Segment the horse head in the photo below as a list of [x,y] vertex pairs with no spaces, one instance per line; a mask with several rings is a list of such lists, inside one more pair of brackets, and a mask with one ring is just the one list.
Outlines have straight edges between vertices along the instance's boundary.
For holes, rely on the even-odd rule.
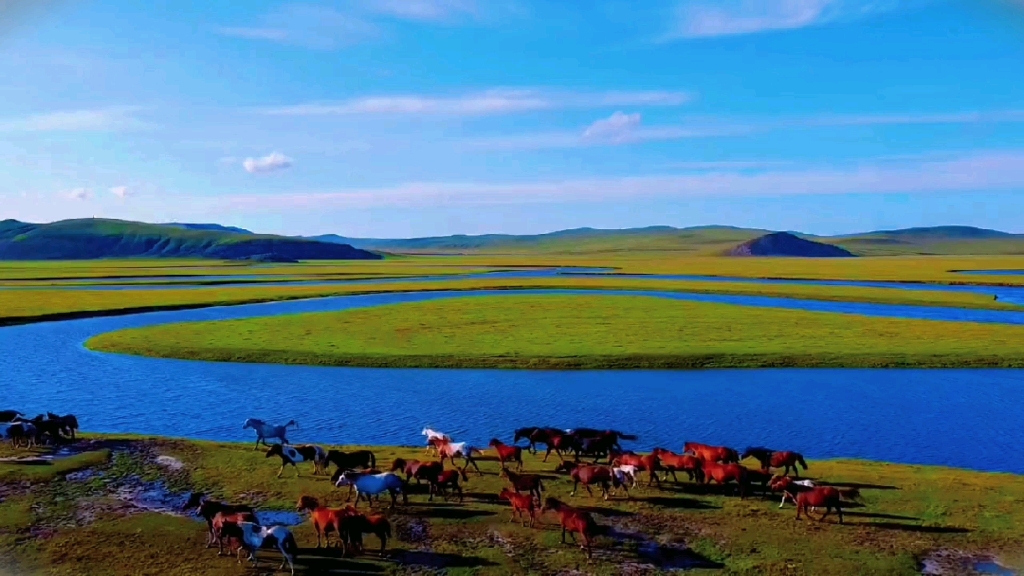
[[503,444],[500,440],[496,438],[492,438],[489,443],[488,446],[493,447],[497,447],[503,445]]
[[319,501],[314,497],[306,495],[302,495],[299,499],[296,508],[297,511],[300,512],[307,510],[312,511],[319,507]]
[[556,498],[549,496],[544,501],[544,503],[541,509],[542,514],[549,510],[559,511],[563,508],[564,504]]
[[245,420],[242,429],[247,429],[251,428],[255,429],[256,426],[265,424],[260,420],[251,418]]
[[273,456],[283,456],[283,444],[273,444],[268,450],[265,455],[265,458],[269,458]]
[[182,508],[183,511],[192,510],[198,510],[205,498],[204,494],[200,492],[191,492],[186,502]]
[[291,427],[289,426],[294,426],[295,428],[299,427],[298,423],[294,420],[289,420],[284,426],[284,428]]
[[335,483],[336,487],[346,486],[350,486],[354,485],[359,476],[356,472],[346,471],[341,474],[338,478]]
[[404,470],[407,465],[407,461],[404,459],[399,457],[394,459],[394,460],[389,471]]

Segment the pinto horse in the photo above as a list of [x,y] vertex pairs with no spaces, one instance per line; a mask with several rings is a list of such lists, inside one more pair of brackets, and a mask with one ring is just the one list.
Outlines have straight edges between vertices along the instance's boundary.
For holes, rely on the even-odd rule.
[[204,494],[197,492],[192,492],[181,510],[187,511],[192,510],[207,522],[209,534],[207,548],[212,547],[215,541],[216,536],[213,524],[214,517],[219,513],[227,515],[245,513],[250,515],[254,514],[254,510],[251,506],[243,505],[230,504],[218,501],[206,499]]
[[258,449],[261,440],[266,447],[267,445],[266,438],[278,438],[282,444],[289,444],[286,436],[287,428],[291,426],[298,427],[298,424],[293,420],[291,420],[283,426],[278,426],[269,424],[261,420],[253,418],[248,418],[243,425],[243,429],[253,428],[257,435],[257,441],[254,450]]
[[510,518],[510,523],[515,521],[517,516],[521,519],[523,527],[527,527],[526,516],[529,515],[529,527],[533,528],[536,518],[536,507],[532,495],[524,495],[505,488],[499,493],[499,499],[508,500],[512,509],[512,514]]
[[405,484],[399,476],[391,472],[379,474],[369,475],[347,472],[341,475],[337,481],[336,486],[354,486],[356,491],[355,507],[357,507],[361,497],[365,497],[369,505],[372,506],[372,496],[376,496],[386,491],[390,493],[393,509],[397,504],[396,494],[401,493],[403,497],[403,503],[408,505],[408,497]]
[[504,467],[506,460],[517,463],[517,470],[522,470],[523,466],[522,453],[522,448],[518,446],[512,446],[504,444],[500,440],[495,438],[490,441],[489,446],[495,449],[501,467]]
[[326,547],[330,546],[329,538],[332,531],[337,533],[340,541],[342,537],[342,518],[351,513],[355,513],[355,509],[350,507],[339,509],[333,509],[321,506],[319,502],[315,497],[304,495],[299,498],[296,508],[298,512],[309,511],[310,519],[317,536],[317,548],[321,548],[321,536]]
[[809,508],[826,508],[825,513],[817,520],[822,521],[834,508],[839,516],[839,524],[843,524],[842,498],[857,499],[860,492],[856,489],[841,490],[830,486],[819,486],[796,494],[797,519],[801,518],[801,512],[810,517]]
[[561,542],[565,544],[565,538],[567,531],[575,544],[576,542],[575,533],[579,533],[584,541],[581,547],[585,550],[588,558],[592,557],[592,541],[599,531],[599,527],[590,513],[574,508],[553,497],[548,497],[544,503],[541,513],[551,510],[558,514],[562,531]]
[[726,447],[712,446],[694,442],[686,442],[684,445],[683,453],[690,453],[700,458],[705,462],[715,462],[727,464],[738,464],[740,459],[738,453],[734,449]]
[[438,443],[439,444],[452,442],[451,436],[432,429],[428,427],[424,427],[420,434],[425,436],[427,441],[427,454],[431,453],[432,449],[436,452]]
[[482,454],[481,450],[471,446],[466,442],[452,443],[454,442],[444,442],[436,445],[442,465],[446,459],[450,460],[453,466],[456,466],[455,459],[456,456],[462,457],[464,460],[463,470],[472,465],[481,477],[483,474],[473,457],[473,453]]
[[287,561],[292,576],[294,576],[294,559],[298,549],[293,535],[288,529],[281,526],[264,527],[252,522],[242,522],[238,524],[241,531],[243,548],[249,552],[249,559],[255,567],[259,565],[256,556],[256,551],[261,548],[276,547],[282,555],[283,559],[279,569],[283,569]]
[[705,476],[704,481],[705,485],[709,484],[712,480],[724,486],[729,482],[735,481],[739,486],[739,491],[741,499],[745,498],[750,479],[747,469],[740,465],[732,463],[728,464],[722,464],[715,462],[705,461],[703,465],[703,471]]
[[671,472],[674,482],[679,483],[676,473],[678,471],[683,471],[687,473],[689,480],[699,482],[703,482],[703,461],[698,457],[691,455],[678,455],[664,448],[656,448],[651,452],[658,459],[659,465],[664,471]]
[[273,456],[279,456],[282,462],[277,478],[281,477],[286,465],[292,465],[296,471],[296,477],[299,473],[296,463],[310,461],[314,463],[314,476],[322,472],[326,475],[326,453],[321,447],[313,445],[306,445],[292,446],[281,444],[275,444],[265,453],[265,458],[269,458]]
[[342,451],[332,449],[327,451],[324,465],[326,471],[326,466],[332,463],[336,465],[338,469],[349,470],[357,468],[371,469],[376,467],[376,459],[374,453],[368,450],[361,450],[346,453]]
[[760,462],[763,469],[778,468],[784,468],[783,475],[789,475],[791,467],[795,476],[799,477],[798,463],[805,470],[809,469],[801,453],[787,451],[776,451],[762,447],[748,447],[741,456],[741,460],[750,457],[754,457]]

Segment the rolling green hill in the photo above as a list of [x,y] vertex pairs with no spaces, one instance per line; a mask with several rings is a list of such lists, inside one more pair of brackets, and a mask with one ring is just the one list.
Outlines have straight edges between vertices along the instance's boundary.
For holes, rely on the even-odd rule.
[[33,224],[10,220],[0,221],[0,260],[67,260],[124,257],[186,257],[195,258],[292,260],[337,259],[381,259],[380,255],[344,244],[336,244],[278,236],[248,234],[223,230],[194,230],[175,226],[102,219],[80,219],[60,221],[48,224]]

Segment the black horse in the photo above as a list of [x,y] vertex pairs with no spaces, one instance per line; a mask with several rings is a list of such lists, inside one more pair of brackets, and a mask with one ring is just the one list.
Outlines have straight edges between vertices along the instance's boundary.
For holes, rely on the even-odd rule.
[[13,410],[5,410],[0,412],[0,423],[9,423],[24,416],[23,414],[17,411]]
[[347,453],[339,450],[328,450],[326,460],[328,464],[333,463],[338,467],[338,470],[353,470],[357,468],[371,469],[376,468],[376,459],[374,453],[368,450],[361,450]]

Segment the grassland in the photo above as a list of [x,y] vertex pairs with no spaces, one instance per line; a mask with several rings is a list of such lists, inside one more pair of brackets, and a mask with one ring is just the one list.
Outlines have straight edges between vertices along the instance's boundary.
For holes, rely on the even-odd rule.
[[[441,571],[451,574],[567,574],[574,570],[590,574],[650,574],[690,562],[703,566],[693,573],[793,575],[916,574],[921,560],[937,551],[951,551],[960,559],[993,554],[1003,565],[1024,567],[1019,543],[1024,534],[1024,511],[1017,504],[1024,496],[1024,477],[859,461],[810,461],[810,476],[833,484],[861,487],[863,504],[848,509],[845,526],[834,522],[794,521],[794,507],[778,508],[778,499],[755,496],[742,501],[715,486],[705,487],[686,482],[636,490],[629,501],[621,493],[608,502],[582,495],[570,498],[571,483],[552,472],[553,464],[526,455],[526,471],[545,474],[545,492],[591,511],[607,533],[597,539],[594,559],[589,562],[577,548],[560,545],[555,517],[545,515],[533,530],[509,522],[508,507],[495,498],[504,483],[493,460],[481,461],[484,476],[470,475],[464,503],[427,500],[425,490],[413,485],[409,505],[387,513],[397,533],[386,560],[365,556],[341,560],[336,550],[314,550],[315,534],[307,522],[293,529],[299,544],[298,574],[420,574]],[[144,480],[160,480],[174,492],[200,490],[231,501],[251,503],[263,510],[292,510],[300,494],[312,494],[333,507],[343,504],[345,494],[303,464],[300,477],[274,478],[278,466],[248,445],[132,437],[128,439],[106,437],[99,441],[114,457],[89,463],[88,474],[65,478],[67,470],[55,471],[48,479],[6,485],[0,508],[0,561],[8,574],[59,575],[239,575],[253,572],[204,548],[205,526],[189,518],[135,509],[123,496]],[[423,458],[420,448],[373,447],[383,467],[395,457]],[[154,463],[157,455],[174,457],[184,465],[177,471]],[[965,574],[964,566],[948,566],[949,574]],[[367,535],[367,547],[376,546],[376,538]],[[0,462],[0,473],[16,466]],[[274,558],[267,552],[262,566]]]
[[86,342],[90,349],[150,356],[219,361],[346,366],[571,369],[628,368],[849,367],[1024,367],[1024,326],[908,320],[680,301],[638,296],[510,295],[497,297],[478,297],[393,305],[341,312],[307,314],[237,320],[171,324],[102,334]]

